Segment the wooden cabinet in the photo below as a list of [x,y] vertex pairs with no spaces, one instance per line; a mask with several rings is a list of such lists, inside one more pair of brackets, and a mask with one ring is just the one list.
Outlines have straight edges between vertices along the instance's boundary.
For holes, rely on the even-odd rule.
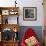
[[[0,46],[18,46],[18,41],[19,39],[17,39],[18,37],[17,35],[18,35],[18,31],[19,31],[19,21],[18,21],[18,16],[20,15],[18,14],[18,7],[15,8],[15,7],[0,7],[0,32],[2,33],[0,35],[1,35],[1,38],[0,39],[2,40],[0,41]],[[9,18],[9,17],[12,17],[12,18]],[[7,35],[6,37],[5,35]],[[15,18],[16,18],[16,19]],[[10,20],[9,19],[10,19]],[[13,20],[12,20],[13,19]],[[11,21],[12,21],[12,22]],[[14,23],[13,23],[14,22]],[[5,33],[6,33],[6,34]],[[11,33],[12,33],[12,34]],[[4,36],[3,35],[4,35]],[[3,36],[3,37],[2,36]],[[11,37],[11,38],[10,37]],[[17,38],[16,37],[17,37]],[[10,38],[10,39],[9,39]],[[8,40],[8,41],[7,41]]]
[[[15,20],[15,18],[17,19],[13,22],[17,21],[16,24],[18,23],[18,15],[19,17],[18,10],[18,6],[17,8],[13,7],[0,7],[0,23],[2,24],[6,24],[7,23],[8,24],[10,19],[12,19],[8,17],[12,17],[13,19],[13,16]],[[15,24],[15,23],[14,22],[14,24]]]

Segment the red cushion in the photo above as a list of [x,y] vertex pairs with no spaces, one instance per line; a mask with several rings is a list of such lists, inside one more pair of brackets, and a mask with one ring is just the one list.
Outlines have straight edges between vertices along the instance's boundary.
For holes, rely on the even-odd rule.
[[23,38],[22,39],[22,46],[26,46],[25,39],[29,39],[27,38],[34,36],[36,37],[37,36],[33,29],[32,28],[28,28],[25,33]]

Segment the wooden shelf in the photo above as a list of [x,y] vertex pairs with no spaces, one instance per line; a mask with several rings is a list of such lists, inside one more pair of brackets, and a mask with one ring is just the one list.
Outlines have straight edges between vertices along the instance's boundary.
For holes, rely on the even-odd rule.
[[0,7],[0,9],[5,9],[3,10],[8,9],[15,9],[19,7]]
[[[3,15],[18,15],[18,8],[20,7],[14,8],[16,7],[0,7],[0,14]],[[5,14],[2,14],[3,11]]]
[[0,24],[0,29],[1,31],[6,28],[9,28],[13,30],[13,32],[15,28],[17,31],[18,32],[20,28],[21,27],[17,24]]
[[[0,21],[1,21],[1,24],[0,23],[1,41],[0,41],[0,46],[18,46],[18,39],[17,39],[17,41],[16,41],[16,37],[18,38],[17,34],[18,34],[18,31],[19,31],[20,27],[18,23],[18,7],[15,8],[15,7],[0,7]],[[2,35],[4,35],[3,33],[5,32],[3,32],[4,31],[4,29],[11,29],[10,31],[14,31],[14,33],[13,33],[12,35],[10,35],[11,36],[13,35],[13,39],[10,39],[10,38],[12,38],[12,37],[9,38],[9,36],[8,39],[10,39],[9,41],[6,40],[5,39],[3,39],[4,37],[2,37]],[[17,16],[16,20],[17,19],[17,23],[16,24],[8,24],[8,19],[7,19],[7,16],[14,16],[15,17]],[[16,37],[15,37],[15,33],[17,33],[16,35]],[[15,41],[12,40],[15,38]],[[7,36],[8,36],[8,33]],[[8,31],[6,30],[6,31]],[[6,18],[6,19],[5,18]],[[11,32],[10,32],[11,33]],[[13,34],[14,34],[14,35]]]
[[[19,42],[19,40],[14,40],[16,41],[9,40],[11,41],[3,41],[4,42],[6,43],[11,42],[9,43],[15,42]],[[1,42],[2,42],[2,41],[1,41]]]
[[6,41],[4,42],[5,41],[1,42],[1,45],[4,46],[18,46],[18,43],[20,42],[16,41]]

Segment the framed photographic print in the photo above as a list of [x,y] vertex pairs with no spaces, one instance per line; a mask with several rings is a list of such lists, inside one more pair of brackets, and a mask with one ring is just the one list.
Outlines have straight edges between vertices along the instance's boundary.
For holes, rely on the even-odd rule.
[[9,10],[2,10],[2,15],[9,15]]
[[35,7],[24,7],[23,10],[23,19],[27,21],[33,21],[37,20],[37,8]]

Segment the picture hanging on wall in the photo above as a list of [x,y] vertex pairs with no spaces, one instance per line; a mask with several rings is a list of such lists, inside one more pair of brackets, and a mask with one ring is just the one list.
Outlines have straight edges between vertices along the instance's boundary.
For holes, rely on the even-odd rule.
[[24,7],[23,10],[23,20],[28,21],[36,21],[37,19],[37,8],[35,7]]

